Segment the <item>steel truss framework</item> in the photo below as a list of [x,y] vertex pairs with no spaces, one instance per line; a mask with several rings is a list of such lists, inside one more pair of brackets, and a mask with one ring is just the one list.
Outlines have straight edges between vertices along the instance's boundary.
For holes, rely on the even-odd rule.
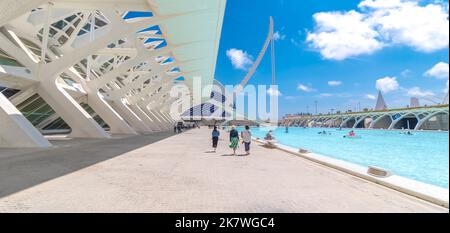
[[100,0],[96,1],[80,0],[1,0],[0,8],[0,90],[14,93],[8,98],[0,94],[0,147],[46,147],[51,145],[41,134],[46,131],[70,130],[70,137],[96,138],[110,138],[112,134],[127,134],[131,135],[166,130],[172,127],[175,122],[169,115],[170,105],[181,97],[171,97],[169,92],[176,84],[183,83],[192,91],[192,77],[201,77],[203,86],[210,85],[213,81],[226,0]]

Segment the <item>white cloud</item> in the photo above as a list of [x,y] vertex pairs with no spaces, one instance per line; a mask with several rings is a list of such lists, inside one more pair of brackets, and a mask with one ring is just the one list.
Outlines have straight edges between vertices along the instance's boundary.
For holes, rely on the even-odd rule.
[[429,4],[424,6],[420,6],[418,1],[407,1],[393,0],[395,6],[389,7],[383,7],[375,8],[375,12],[371,13],[374,22],[374,26],[379,28],[380,33],[382,34],[384,39],[394,44],[400,44],[409,46],[417,50],[425,52],[431,52],[448,47],[449,29],[448,13],[445,6],[441,4]]
[[298,90],[305,92],[312,92],[317,91],[311,87],[307,86],[303,84],[299,84],[297,87]]
[[384,9],[387,8],[392,8],[400,6],[402,3],[402,1],[400,0],[364,0],[366,1],[362,1],[358,6],[358,7],[363,8],[363,7],[378,8]]
[[432,52],[441,49],[447,48],[449,44],[449,35],[448,4],[436,2],[425,5],[419,5],[420,1],[412,0],[364,0],[359,5],[359,11],[354,10],[346,12],[321,12],[314,15],[316,26],[314,31],[308,33],[307,41],[312,48],[319,50],[323,57],[327,59],[340,60],[359,55],[373,53],[387,46],[402,45],[411,47],[419,51],[426,52]]
[[340,86],[342,83],[342,81],[328,81],[328,85],[331,86]]
[[448,63],[440,62],[438,63],[425,73],[425,76],[432,77],[434,77],[438,79],[448,79],[449,77],[449,65]]
[[286,35],[282,34],[282,33],[278,31],[273,34],[273,38],[275,41],[284,40],[286,37]]
[[250,55],[246,52],[245,51],[233,48],[228,50],[227,51],[226,53],[232,64],[235,69],[243,70],[247,70],[254,64],[252,56]]
[[286,96],[285,99],[288,100],[295,100],[299,98],[298,96]]
[[399,84],[396,79],[395,77],[384,77],[386,78],[378,79],[376,82],[376,88],[384,93],[386,93],[397,90],[399,88]]
[[376,96],[369,94],[368,94],[364,97],[371,100],[376,100]]
[[412,71],[408,69],[406,69],[402,71],[401,74],[402,77],[407,77],[411,75]]
[[282,96],[282,94],[277,88],[273,88],[271,87],[267,90],[267,94],[270,96]]
[[312,48],[319,50],[322,56],[327,59],[339,60],[343,60],[349,57],[365,54],[370,54],[380,49],[385,45],[376,39],[379,35],[366,21],[366,16],[355,11],[345,12],[346,13],[336,12],[332,12],[328,13],[324,12],[318,13],[313,16],[317,26],[315,32],[308,32],[307,41]]
[[330,97],[335,96],[333,94],[329,93],[322,93],[321,92],[320,97]]
[[426,91],[422,90],[418,87],[414,87],[407,90],[407,95],[411,97],[425,97],[434,96],[434,93],[431,91]]

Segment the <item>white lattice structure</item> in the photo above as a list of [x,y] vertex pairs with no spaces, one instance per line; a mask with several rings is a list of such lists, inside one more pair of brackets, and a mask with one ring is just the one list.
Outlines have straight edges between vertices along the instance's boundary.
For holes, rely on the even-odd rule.
[[390,129],[388,130],[399,129],[424,130],[449,130],[449,105],[440,105],[437,106],[413,108],[363,112],[337,114],[314,116],[290,116],[285,118],[283,123],[290,126],[309,127],[328,127],[357,128],[380,129]]
[[[0,89],[17,90],[8,98],[0,98],[0,147],[45,146],[50,145],[40,132],[70,129],[70,137],[97,138],[108,138],[113,134],[135,134],[166,130],[172,127],[174,123],[168,112],[170,104],[178,99],[170,97],[169,90],[177,83],[184,83],[192,90],[192,77],[201,77],[203,86],[213,83],[226,0],[94,0],[0,0]],[[18,133],[5,131],[14,127]]]

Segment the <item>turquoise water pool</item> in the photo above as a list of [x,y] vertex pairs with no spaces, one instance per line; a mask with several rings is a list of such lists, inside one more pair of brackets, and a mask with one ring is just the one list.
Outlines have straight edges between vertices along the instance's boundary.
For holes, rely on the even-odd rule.
[[[351,130],[345,129],[341,131],[335,129],[305,128],[289,128],[289,132],[285,134],[285,128],[279,128],[274,131],[274,135],[281,144],[297,148],[303,148],[315,153],[342,160],[364,166],[377,166],[390,170],[397,175],[449,189],[449,136],[448,132],[413,132],[413,135],[406,135],[402,134],[398,131],[374,130],[355,130],[356,134],[362,137],[359,139],[346,139],[342,137]],[[263,138],[267,132],[267,129],[261,128],[252,128],[253,136]],[[321,135],[317,133],[325,130],[329,133],[326,135]]]

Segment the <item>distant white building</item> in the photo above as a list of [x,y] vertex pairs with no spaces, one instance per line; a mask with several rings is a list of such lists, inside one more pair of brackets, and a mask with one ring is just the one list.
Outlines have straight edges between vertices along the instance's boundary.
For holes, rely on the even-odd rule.
[[387,105],[386,104],[383,96],[381,91],[379,91],[376,105],[374,109],[377,110],[385,110],[387,109]]
[[419,99],[415,97],[411,97],[410,102],[410,106],[411,108],[420,107]]
[[449,93],[448,90],[442,104],[449,104]]

